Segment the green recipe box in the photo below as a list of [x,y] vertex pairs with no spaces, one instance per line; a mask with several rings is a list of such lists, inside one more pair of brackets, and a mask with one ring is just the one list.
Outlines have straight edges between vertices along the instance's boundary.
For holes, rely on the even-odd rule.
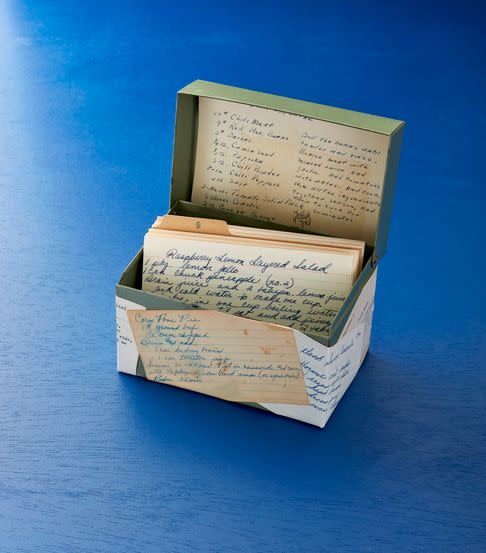
[[[323,427],[358,370],[368,349],[373,311],[377,264],[386,251],[404,123],[400,121],[237,88],[203,81],[195,81],[178,92],[169,214],[225,220],[228,224],[298,232],[309,232],[346,238],[365,239],[367,244],[363,268],[353,288],[332,323],[328,337],[307,335],[295,330],[296,339],[309,396],[309,406],[254,403],[249,404],[272,412]],[[368,160],[368,164],[379,163],[379,169],[370,168],[372,176],[365,184],[373,188],[377,206],[367,220],[365,233],[363,225],[337,220],[337,228],[344,228],[343,236],[325,229],[306,228],[309,222],[290,217],[277,220],[252,216],[240,209],[224,209],[203,202],[193,203],[192,198],[198,144],[214,138],[200,135],[200,107],[209,100],[222,101],[223,108],[228,101],[236,109],[258,109],[262,113],[287,118],[298,131],[300,125],[317,125],[324,121],[326,133],[319,139],[346,148],[345,140],[333,138],[333,131],[338,136],[356,135],[364,146],[356,150],[358,156],[367,151],[366,140],[377,141],[385,146],[374,162]],[[188,310],[201,309],[196,305],[190,305],[141,290],[143,254],[142,248],[136,254],[123,273],[116,287],[118,364],[118,371],[147,377],[135,343],[127,317],[127,310],[136,309],[165,310]],[[367,190],[354,192],[357,198],[372,198]],[[283,188],[289,184],[283,180],[278,185]],[[317,204],[316,211],[327,208]],[[270,189],[267,196],[272,201]]]

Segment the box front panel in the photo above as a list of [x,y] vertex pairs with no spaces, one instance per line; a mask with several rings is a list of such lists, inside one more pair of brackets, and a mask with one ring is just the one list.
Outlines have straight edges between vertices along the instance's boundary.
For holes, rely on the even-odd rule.
[[[300,332],[284,327],[279,327],[293,334],[295,342],[295,351],[299,358],[309,405],[298,404],[284,403],[273,401],[255,401],[256,397],[246,396],[238,396],[243,403],[252,403],[274,413],[318,426],[323,427],[354,377],[361,364],[369,345],[376,281],[376,269],[363,288],[356,301],[340,337],[335,346],[327,347]],[[134,313],[148,308],[153,313],[172,316],[177,308],[182,309],[185,313],[198,312],[185,306],[166,304],[163,298],[153,298],[154,294],[150,294],[124,286],[118,286],[116,307],[118,371],[133,375],[148,376],[140,357],[140,338],[138,344],[129,321],[130,312]],[[194,390],[231,400],[236,396],[211,393],[211,389],[198,389]],[[246,360],[249,366],[254,362],[255,352],[249,347]],[[228,315],[228,317],[241,320],[251,324],[275,326]],[[270,343],[269,351],[278,350],[280,346],[272,348]],[[127,274],[126,278],[134,279],[134,275]],[[132,266],[132,272],[138,266],[135,262]],[[229,359],[228,366],[237,361]],[[147,358],[153,367],[153,358]],[[180,332],[172,327],[171,332]],[[243,359],[246,350],[242,347]],[[241,367],[241,357],[238,361]]]

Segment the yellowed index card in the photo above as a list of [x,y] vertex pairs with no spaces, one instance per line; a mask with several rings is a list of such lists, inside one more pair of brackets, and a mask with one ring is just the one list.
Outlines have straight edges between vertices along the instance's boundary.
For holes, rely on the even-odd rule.
[[170,231],[153,230],[146,234],[144,242],[144,261],[142,279],[142,289],[168,298],[234,315],[290,326],[309,333],[327,335],[332,321],[342,306],[353,285],[358,251],[332,250],[295,244],[290,249],[286,243]]
[[386,165],[389,138],[381,134],[255,106],[202,97],[199,101],[198,135],[192,197],[194,203],[333,236],[363,240],[369,244],[373,244],[377,225]]
[[287,328],[208,310],[128,310],[127,315],[148,379],[188,389],[228,400],[240,402],[261,402],[305,405],[309,404],[300,359],[293,332]]

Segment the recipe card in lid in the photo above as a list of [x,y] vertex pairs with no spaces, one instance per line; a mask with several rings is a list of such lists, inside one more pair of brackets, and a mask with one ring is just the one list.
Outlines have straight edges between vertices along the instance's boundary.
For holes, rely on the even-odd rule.
[[183,201],[215,211],[307,232],[365,241],[373,250],[373,256],[382,257],[386,247],[403,127],[401,121],[200,81],[196,81],[181,91],[178,98],[171,202]]

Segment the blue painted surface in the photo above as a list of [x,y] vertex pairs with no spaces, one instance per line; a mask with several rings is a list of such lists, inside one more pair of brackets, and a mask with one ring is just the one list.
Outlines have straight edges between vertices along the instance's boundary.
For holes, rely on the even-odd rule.
[[[484,233],[484,11],[480,3],[373,2],[266,4],[71,1],[3,1],[0,5],[0,404],[0,552],[154,552],[451,551],[484,552],[486,500]],[[388,252],[380,269],[371,353],[324,431],[235,405],[115,373],[114,283],[141,242],[147,225],[167,208],[176,91],[196,77],[407,120],[407,126]]]

